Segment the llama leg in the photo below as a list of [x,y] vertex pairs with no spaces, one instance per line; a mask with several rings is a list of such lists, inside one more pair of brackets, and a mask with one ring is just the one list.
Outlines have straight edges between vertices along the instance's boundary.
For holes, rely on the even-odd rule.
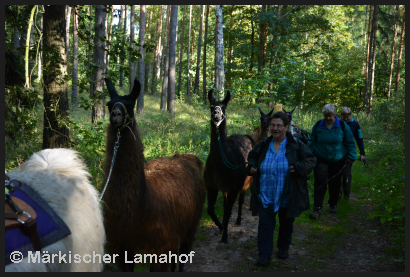
[[[134,256],[132,252],[121,247],[120,254],[119,253],[120,264],[120,268],[122,272],[134,272],[134,263],[132,262],[130,263],[129,261],[133,261],[133,256]],[[127,261],[129,262],[126,262]]]
[[222,236],[221,243],[228,243],[228,236],[227,232],[229,220],[231,216],[232,210],[233,205],[237,197],[238,193],[236,192],[228,192],[227,195],[226,206],[224,209],[223,222],[223,232]]
[[[188,238],[187,236],[186,241],[182,242],[179,251],[179,255],[185,254],[188,259],[186,262],[190,262],[190,259],[192,259],[189,254],[190,254],[190,250],[192,249],[192,245],[195,239],[194,232],[193,235],[188,235]],[[183,272],[185,263],[179,262],[179,272]]]
[[236,225],[240,226],[241,224],[242,204],[243,206],[244,200],[245,192],[240,192],[239,196],[238,205],[239,203],[238,208],[238,216],[236,221]]
[[223,226],[222,225],[218,219],[215,213],[214,207],[215,205],[218,193],[218,190],[212,189],[207,189],[208,206],[207,211],[208,215],[211,217],[214,222],[218,227],[221,232],[223,230]]

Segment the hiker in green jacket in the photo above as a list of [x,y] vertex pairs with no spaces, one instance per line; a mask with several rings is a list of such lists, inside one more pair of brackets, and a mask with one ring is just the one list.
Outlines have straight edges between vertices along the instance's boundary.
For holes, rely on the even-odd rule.
[[339,192],[341,185],[342,172],[346,163],[352,164],[356,159],[356,147],[353,135],[348,125],[340,119],[336,117],[336,109],[333,104],[326,104],[322,111],[324,118],[316,123],[312,128],[311,135],[308,144],[308,148],[317,157],[317,162],[314,170],[314,202],[313,213],[310,214],[310,218],[315,219],[319,217],[322,211],[324,198],[327,190],[327,185],[329,185],[329,204],[331,213],[336,213],[336,208]]

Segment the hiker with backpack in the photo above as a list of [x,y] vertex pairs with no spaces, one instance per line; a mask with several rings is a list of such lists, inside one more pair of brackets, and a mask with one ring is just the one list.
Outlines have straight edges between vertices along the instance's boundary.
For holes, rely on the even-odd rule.
[[[341,110],[341,118],[350,128],[357,144],[360,152],[360,156],[359,161],[365,161],[365,154],[362,134],[360,126],[358,122],[351,118],[351,109],[347,107],[343,107]],[[342,184],[344,199],[348,200],[350,195],[351,187],[351,183],[352,177],[351,170],[352,164],[347,164],[343,172],[343,180]],[[340,200],[342,196],[342,188],[339,192],[338,200]]]
[[329,204],[331,213],[336,213],[336,209],[339,192],[341,185],[342,172],[347,164],[352,164],[356,159],[356,147],[353,135],[348,125],[336,116],[336,109],[333,104],[326,104],[322,111],[324,118],[314,124],[308,144],[309,150],[316,156],[317,162],[314,168],[314,204],[313,211],[310,215],[310,219],[315,219],[321,216],[323,207],[323,203],[327,188],[329,185]]

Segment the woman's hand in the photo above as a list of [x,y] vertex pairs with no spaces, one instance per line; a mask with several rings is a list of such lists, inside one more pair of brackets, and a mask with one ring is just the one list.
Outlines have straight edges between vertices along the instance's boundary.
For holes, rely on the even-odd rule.
[[253,167],[251,167],[250,170],[251,175],[254,175],[257,171],[257,169]]
[[293,165],[291,165],[289,166],[290,172],[291,173],[295,173],[295,169]]

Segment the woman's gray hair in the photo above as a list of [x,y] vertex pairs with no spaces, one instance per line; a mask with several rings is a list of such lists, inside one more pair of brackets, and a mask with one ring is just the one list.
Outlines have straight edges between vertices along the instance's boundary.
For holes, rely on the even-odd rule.
[[350,115],[351,113],[351,109],[347,107],[343,107],[341,110],[341,114],[344,115]]
[[336,115],[337,111],[336,113],[336,109],[334,105],[332,104],[326,104],[323,109],[322,112],[324,114],[329,114]]

